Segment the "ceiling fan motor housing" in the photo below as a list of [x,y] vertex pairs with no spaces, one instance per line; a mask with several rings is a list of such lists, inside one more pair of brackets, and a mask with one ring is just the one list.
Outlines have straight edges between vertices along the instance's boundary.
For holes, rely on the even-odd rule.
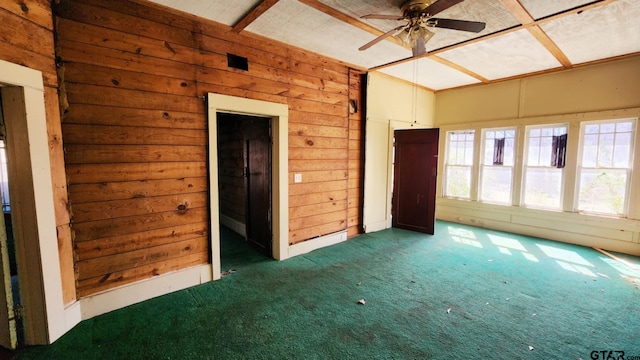
[[429,16],[424,11],[427,7],[431,5],[432,1],[428,0],[408,0],[401,6],[402,16],[405,18],[414,18],[424,16]]

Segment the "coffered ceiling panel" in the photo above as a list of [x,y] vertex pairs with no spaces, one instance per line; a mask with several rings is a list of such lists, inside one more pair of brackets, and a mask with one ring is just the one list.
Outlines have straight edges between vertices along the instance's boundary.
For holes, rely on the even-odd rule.
[[526,29],[513,32],[440,53],[439,56],[491,80],[509,77],[524,73],[530,73],[562,66]]
[[587,4],[595,2],[592,0],[520,0],[519,1],[534,19],[540,19],[552,15]]
[[640,52],[640,0],[618,0],[602,6],[564,17],[542,24],[541,27],[569,58],[571,62],[575,64],[632,53]]
[[479,80],[459,71],[435,61],[425,58],[409,61],[381,69],[379,71],[388,75],[402,79],[412,83],[416,83],[425,86],[430,89],[435,90],[439,90],[447,88],[474,84],[480,82]]
[[376,37],[372,34],[350,25],[304,4],[296,0],[281,0],[245,29],[248,31],[266,37],[275,39],[297,47],[311,49],[327,56],[364,67],[370,67],[411,56],[411,51],[396,44],[387,41],[382,42],[367,50],[366,56],[358,50],[359,44],[364,44]]

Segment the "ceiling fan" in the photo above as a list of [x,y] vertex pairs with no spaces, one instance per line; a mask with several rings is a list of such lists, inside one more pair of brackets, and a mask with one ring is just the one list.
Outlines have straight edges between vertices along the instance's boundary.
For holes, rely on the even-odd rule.
[[406,46],[412,48],[414,57],[426,53],[425,44],[435,34],[427,28],[433,27],[464,31],[473,32],[477,33],[483,30],[486,24],[481,22],[451,19],[435,18],[433,16],[463,1],[464,0],[407,0],[401,6],[402,16],[394,15],[388,15],[372,14],[361,16],[365,19],[404,20],[405,24],[399,26],[379,36],[373,40],[359,48],[360,51],[365,50],[389,36],[393,36],[401,41]]

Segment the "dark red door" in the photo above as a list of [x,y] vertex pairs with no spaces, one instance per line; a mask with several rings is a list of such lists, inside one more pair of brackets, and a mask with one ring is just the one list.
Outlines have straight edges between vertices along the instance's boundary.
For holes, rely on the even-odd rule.
[[434,234],[435,216],[436,181],[438,158],[438,149],[439,129],[416,129],[412,130],[395,130],[395,157],[392,206],[392,226],[396,227],[430,234]]
[[245,150],[246,172],[246,217],[247,221],[246,228],[248,242],[266,255],[272,256],[271,202],[271,152],[270,129],[270,119],[266,118],[248,120],[245,124]]

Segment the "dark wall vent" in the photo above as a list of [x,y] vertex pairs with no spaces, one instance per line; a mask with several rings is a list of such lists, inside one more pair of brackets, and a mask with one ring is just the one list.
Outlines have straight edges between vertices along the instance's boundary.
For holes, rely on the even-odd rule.
[[248,71],[248,62],[247,58],[232,54],[227,54],[228,63],[228,67],[234,68],[246,71]]

